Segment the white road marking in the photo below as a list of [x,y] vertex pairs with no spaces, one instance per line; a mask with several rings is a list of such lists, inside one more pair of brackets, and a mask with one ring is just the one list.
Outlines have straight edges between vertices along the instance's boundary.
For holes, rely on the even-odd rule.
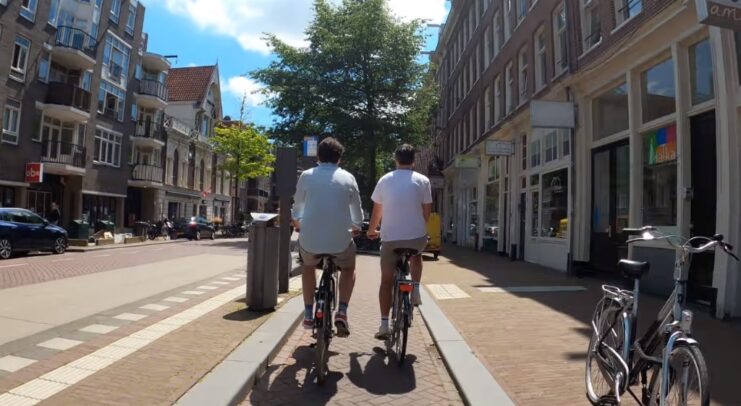
[[71,258],[66,258],[62,259],[53,260],[50,262],[59,262],[72,261],[75,259]]
[[242,278],[232,277],[224,277],[221,279],[231,281],[237,281],[241,279]]
[[575,292],[588,290],[582,286],[516,286],[514,287],[481,287],[477,288],[482,292],[487,293],[541,293],[564,292]]
[[36,360],[15,356],[9,355],[0,358],[0,370],[11,372],[15,372],[28,366],[36,362]]
[[41,376],[40,379],[59,383],[67,385],[73,385],[81,381],[96,372],[94,371],[73,367],[69,365],[66,365]]
[[147,304],[149,305],[140,306],[140,309],[150,310],[157,311],[161,311],[165,310],[169,308],[169,306],[160,305],[156,304]]
[[435,298],[435,299],[440,300],[461,299],[471,297],[467,293],[454,284],[427,284],[426,287]]
[[106,334],[112,332],[120,327],[100,324],[94,324],[83,328],[79,331],[98,334]]
[[41,347],[62,351],[67,350],[83,343],[82,341],[68,339],[57,337],[38,344],[37,345]]
[[218,285],[226,285],[230,284],[227,282],[219,281],[210,282],[213,284]]
[[147,317],[147,315],[138,314],[132,313],[123,313],[114,317],[114,319],[124,320],[129,321],[138,321]]
[[22,263],[20,264],[16,264],[4,265],[0,265],[0,268],[5,268],[18,267],[28,265],[28,263]]
[[213,290],[218,289],[218,287],[206,285],[203,285],[199,286],[195,289],[206,290]]
[[182,303],[190,299],[186,298],[176,297],[172,296],[174,297],[170,297],[163,299],[164,301],[178,303]]
[[188,291],[181,292],[184,294],[191,295],[201,295],[206,293],[202,291],[198,291],[190,290]]

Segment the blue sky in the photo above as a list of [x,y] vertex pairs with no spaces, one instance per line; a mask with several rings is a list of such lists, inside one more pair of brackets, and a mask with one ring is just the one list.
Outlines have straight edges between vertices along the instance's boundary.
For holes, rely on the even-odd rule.
[[[242,95],[247,93],[248,105],[248,120],[267,126],[272,123],[271,110],[260,105],[261,97],[253,92],[259,87],[251,79],[241,76],[266,65],[271,61],[272,56],[260,38],[262,32],[275,33],[291,44],[300,45],[303,40],[303,31],[311,18],[311,0],[141,0],[146,8],[144,29],[149,35],[148,51],[166,55],[177,55],[177,59],[172,59],[173,67],[219,64],[224,114],[237,118]],[[405,18],[426,18],[432,23],[441,23],[447,12],[447,0],[389,0],[392,11]],[[435,48],[437,29],[431,27],[428,48]]]

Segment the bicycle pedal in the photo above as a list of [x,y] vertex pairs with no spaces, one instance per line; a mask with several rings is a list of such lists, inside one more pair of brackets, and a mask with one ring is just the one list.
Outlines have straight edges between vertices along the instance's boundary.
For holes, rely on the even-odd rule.
[[600,406],[619,406],[619,402],[616,396],[612,395],[604,395],[598,400],[597,405]]

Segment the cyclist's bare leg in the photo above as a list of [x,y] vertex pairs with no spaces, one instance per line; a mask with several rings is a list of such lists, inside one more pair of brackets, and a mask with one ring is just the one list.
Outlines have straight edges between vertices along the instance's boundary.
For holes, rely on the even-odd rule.
[[379,300],[381,315],[387,317],[388,317],[392,304],[392,298],[395,267],[393,263],[389,264],[383,264],[383,261],[381,266],[382,270],[381,284],[379,290]]
[[350,301],[356,278],[355,269],[341,269],[339,285],[339,302],[349,303]]
[[314,297],[316,286],[316,271],[314,266],[303,266],[302,279],[303,297],[306,306],[314,304]]
[[409,260],[411,277],[414,281],[419,283],[421,280],[423,265],[422,255],[411,256]]

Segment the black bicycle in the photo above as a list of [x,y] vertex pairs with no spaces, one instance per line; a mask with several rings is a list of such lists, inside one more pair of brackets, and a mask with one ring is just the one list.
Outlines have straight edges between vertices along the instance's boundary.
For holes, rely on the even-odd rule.
[[399,366],[403,365],[406,355],[408,336],[408,330],[411,325],[413,317],[413,307],[411,304],[411,294],[414,289],[414,283],[410,277],[409,262],[409,258],[420,254],[416,249],[394,249],[394,253],[399,256],[396,267],[394,281],[391,323],[392,330],[389,338],[385,341],[387,353],[393,351],[396,355]]
[[329,345],[334,334],[333,325],[333,313],[337,302],[336,297],[337,273],[338,268],[333,261],[335,256],[329,255],[320,255],[323,270],[318,288],[316,289],[315,298],[315,309],[313,335],[316,339],[315,348],[317,379],[317,383],[321,385],[325,382],[328,372]]

